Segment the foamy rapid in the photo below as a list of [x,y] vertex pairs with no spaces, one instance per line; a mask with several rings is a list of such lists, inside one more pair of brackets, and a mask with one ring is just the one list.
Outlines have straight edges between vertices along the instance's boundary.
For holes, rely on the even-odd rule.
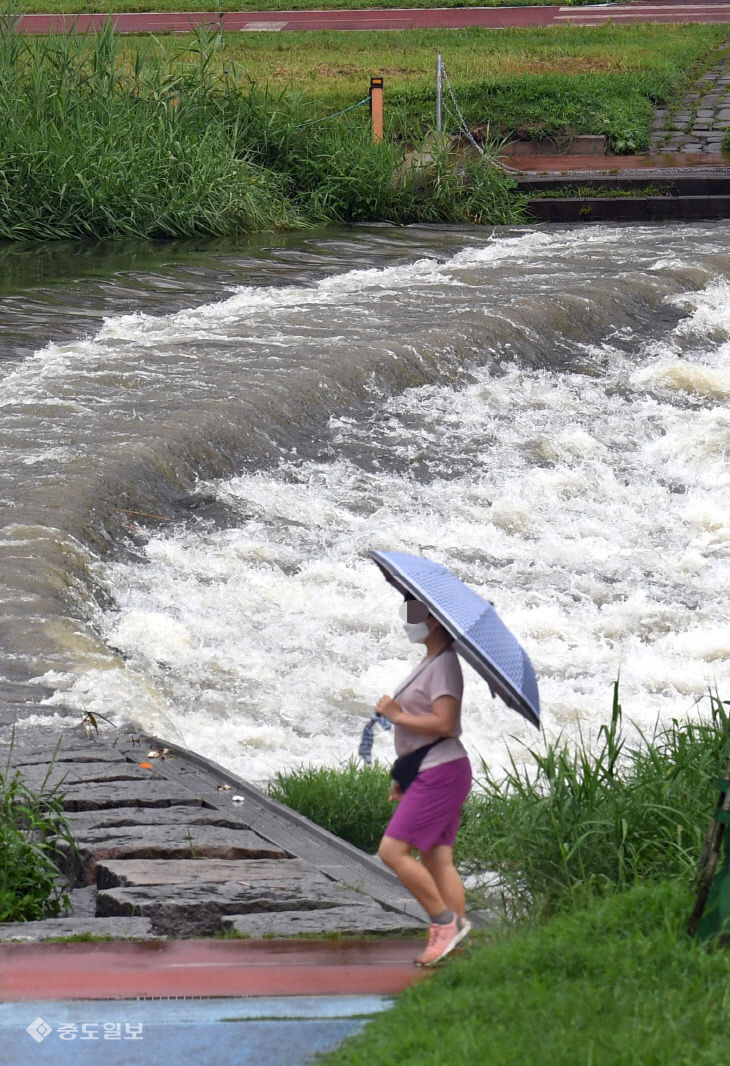
[[[437,559],[489,599],[529,652],[539,679],[546,738],[563,733],[591,738],[610,715],[613,685],[618,676],[625,715],[641,731],[692,713],[711,687],[728,697],[730,546],[730,411],[730,290],[727,280],[684,260],[680,239],[648,252],[649,228],[642,230],[643,273],[632,286],[638,306],[652,306],[652,324],[640,337],[625,307],[620,324],[609,320],[621,296],[595,292],[588,265],[593,257],[616,255],[613,279],[626,279],[628,228],[535,232],[467,248],[439,265],[428,259],[384,270],[358,271],[322,282],[311,291],[247,291],[143,329],[184,336],[241,334],[255,303],[259,336],[291,338],[306,331],[310,310],[352,297],[353,342],[362,323],[377,320],[384,292],[408,324],[420,307],[424,334],[433,329],[423,305],[442,300],[457,327],[460,313],[514,320],[515,343],[536,327],[536,312],[523,313],[518,294],[500,304],[499,290],[485,296],[495,266],[532,270],[536,287],[576,316],[574,333],[562,325],[562,349],[531,360],[511,355],[509,340],[449,376],[388,395],[374,376],[368,409],[323,420],[320,454],[300,459],[295,448],[272,467],[198,485],[200,499],[214,495],[228,519],[191,521],[149,538],[142,561],[105,563],[100,574],[114,602],[97,620],[101,637],[124,658],[59,678],[58,702],[128,718],[204,753],[254,781],[304,763],[336,764],[354,756],[362,727],[380,695],[392,691],[420,653],[406,642],[397,613],[399,598],[366,556],[370,549],[404,550]],[[486,684],[465,666],[464,736],[477,767],[481,758],[495,771],[545,741],[515,713],[491,698]],[[134,336],[140,321],[127,319],[104,325],[105,343]],[[598,316],[597,299],[605,315],[597,340],[587,341],[580,313]],[[376,739],[376,754],[388,760],[393,742],[387,733]],[[324,345],[349,341],[340,318]],[[396,334],[397,312],[391,312],[394,344],[407,345],[408,333]],[[678,279],[697,278],[697,289],[677,292]]]

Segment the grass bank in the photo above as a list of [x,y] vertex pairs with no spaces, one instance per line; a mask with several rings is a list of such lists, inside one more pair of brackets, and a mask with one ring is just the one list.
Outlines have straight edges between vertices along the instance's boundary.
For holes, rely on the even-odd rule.
[[413,1066],[467,1063],[512,1066],[516,1063],[546,1066],[707,1066],[724,1060],[727,1047],[727,997],[730,957],[725,949],[712,952],[690,940],[684,933],[692,902],[684,882],[668,881],[637,885],[626,892],[536,926],[524,926],[492,934],[489,942],[472,947],[467,958],[449,960],[433,978],[407,990],[392,1009],[370,1022],[364,1031],[324,1060],[329,1066],[369,1066],[390,1063]]
[[[17,37],[6,20],[0,34],[0,239],[54,239],[222,235],[327,222],[438,222],[504,224],[522,221],[523,204],[506,175],[480,161],[458,166],[446,151],[436,151],[429,166],[420,166],[418,150],[435,122],[433,66],[436,50],[442,51],[468,123],[497,139],[515,134],[564,137],[583,132],[607,133],[615,151],[645,147],[653,102],[664,102],[686,83],[688,63],[699,62],[721,35],[720,27],[635,27],[505,32],[462,31],[373,34],[220,35],[210,30],[182,38],[129,40],[107,31],[97,36],[64,35],[43,39]],[[366,107],[354,107],[366,94],[371,72],[386,77],[386,140],[373,146]]]
[[[496,869],[510,896],[510,914],[518,920],[475,935],[464,958],[450,958],[432,979],[407,990],[393,1007],[325,1060],[329,1066],[364,1066],[372,1063],[447,1066],[455,1061],[505,1066],[520,1062],[559,1066],[576,1063],[594,1066],[708,1066],[724,1053],[727,1041],[727,994],[730,954],[695,942],[685,933],[694,902],[691,885],[708,823],[716,802],[715,781],[725,770],[730,752],[730,704],[710,696],[701,715],[688,722],[672,722],[631,748],[626,741],[617,687],[611,712],[594,745],[558,743],[535,747],[526,770],[514,765],[504,780],[493,780],[486,766],[466,809],[457,844],[457,858],[463,869]],[[359,770],[352,764],[341,772],[300,771],[290,798],[309,799],[298,808],[309,814],[316,810],[329,812],[323,823],[342,831],[347,822],[361,843],[369,820],[388,817],[380,810],[387,769]],[[281,796],[288,778],[281,778],[276,786]]]
[[90,38],[71,34],[42,39],[19,38],[5,22],[0,35],[0,239],[58,238],[172,237],[196,234],[220,235],[321,222],[442,222],[509,223],[521,219],[521,207],[506,176],[480,161],[458,168],[446,151],[437,152],[428,168],[404,163],[405,140],[392,121],[385,142],[375,146],[363,107],[337,119],[322,121],[302,97],[258,86],[220,55],[225,42],[215,33],[202,32],[177,55],[171,56],[153,40],[135,51],[108,30]]
[[[655,107],[667,105],[681,91],[710,50],[727,38],[727,28],[719,26],[640,24],[628,26],[574,27],[564,26],[541,29],[510,29],[497,32],[483,29],[386,32],[247,34],[227,37],[220,61],[234,63],[249,83],[275,92],[299,93],[313,114],[324,114],[352,104],[366,93],[371,73],[384,75],[386,110],[394,135],[416,136],[435,123],[435,54],[441,53],[467,122],[473,127],[489,127],[496,137],[567,138],[580,134],[607,134],[614,152],[642,150],[649,146],[648,127]],[[159,41],[171,60],[186,63],[181,42],[169,39]]]

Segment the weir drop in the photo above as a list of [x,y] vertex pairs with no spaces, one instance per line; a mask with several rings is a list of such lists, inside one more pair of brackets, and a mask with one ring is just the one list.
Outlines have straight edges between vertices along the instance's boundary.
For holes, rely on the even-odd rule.
[[[256,781],[303,762],[336,764],[354,754],[364,720],[419,654],[401,635],[398,600],[366,557],[370,549],[404,550],[440,560],[493,603],[529,653],[538,676],[546,735],[594,735],[610,716],[613,682],[619,677],[625,719],[643,730],[694,713],[711,687],[728,696],[730,541],[730,223],[641,226],[579,226],[509,229],[374,226],[232,242],[126,245],[102,251],[5,249],[0,257],[0,450],[2,454],[0,682],[38,685],[51,706],[98,712],[177,741]],[[541,740],[467,668],[463,727],[471,752],[495,770]]]

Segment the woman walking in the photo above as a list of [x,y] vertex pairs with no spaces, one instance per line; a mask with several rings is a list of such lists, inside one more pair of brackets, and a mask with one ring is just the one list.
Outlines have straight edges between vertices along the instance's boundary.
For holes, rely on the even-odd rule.
[[[377,704],[377,712],[394,724],[397,760],[393,768],[394,783],[389,798],[399,804],[380,843],[379,855],[426,911],[431,922],[427,947],[415,962],[428,967],[449,953],[468,933],[471,927],[465,916],[465,890],[453,862],[453,849],[463,806],[471,785],[471,770],[468,756],[459,738],[463,679],[459,660],[452,646],[453,638],[422,602],[409,597],[400,609],[409,640],[426,645],[426,656],[397,691],[397,699],[384,695]],[[421,861],[412,855],[417,850]]]

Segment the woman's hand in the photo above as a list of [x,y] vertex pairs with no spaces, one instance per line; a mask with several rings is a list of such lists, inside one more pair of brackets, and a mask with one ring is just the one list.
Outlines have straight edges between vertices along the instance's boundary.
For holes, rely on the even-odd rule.
[[404,714],[403,710],[399,704],[389,696],[383,695],[376,705],[376,710],[381,716],[390,720],[394,725],[398,724],[397,719]]
[[390,792],[388,798],[388,802],[399,802],[403,797],[403,792],[400,785],[396,782],[392,780]]

